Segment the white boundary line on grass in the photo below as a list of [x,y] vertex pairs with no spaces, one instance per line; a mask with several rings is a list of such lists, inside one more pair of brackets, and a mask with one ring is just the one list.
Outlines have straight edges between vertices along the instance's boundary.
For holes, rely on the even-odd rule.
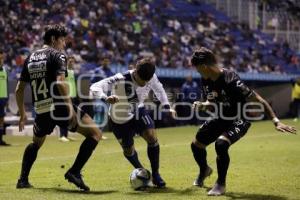
[[[63,159],[74,158],[76,156],[75,154],[71,156],[62,156],[50,157],[46,157],[38,159],[37,160],[38,162],[41,161],[55,160],[59,159]],[[248,139],[251,138],[259,138],[268,137],[272,137],[283,136],[280,133],[279,134],[265,135],[258,135],[247,137]],[[166,147],[181,146],[185,145],[189,145],[189,143],[172,143],[174,144],[160,145],[162,148]],[[11,164],[21,163],[21,160],[16,160],[12,161],[0,161],[0,165]],[[118,151],[113,151],[102,153],[104,154],[108,154],[121,153],[124,151],[120,150],[116,150]],[[138,147],[137,150],[140,150]]]

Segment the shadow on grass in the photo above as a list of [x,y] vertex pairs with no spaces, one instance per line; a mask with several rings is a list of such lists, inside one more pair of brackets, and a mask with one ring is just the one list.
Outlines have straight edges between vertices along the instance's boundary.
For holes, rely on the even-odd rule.
[[114,190],[98,191],[87,191],[89,192],[85,191],[72,189],[67,189],[56,187],[52,188],[32,188],[38,190],[45,192],[54,192],[65,193],[76,194],[93,195],[102,195],[114,193],[119,191]]
[[240,200],[238,199],[247,200],[287,200],[287,198],[282,196],[278,196],[265,194],[245,193],[241,193],[229,192],[225,194],[225,196],[231,198],[233,200]]
[[189,195],[193,193],[196,190],[192,188],[180,189],[176,189],[169,187],[164,188],[160,188],[150,187],[151,188],[147,188],[141,191],[135,191],[129,192],[126,194],[131,195],[142,195],[150,193],[154,193],[169,194],[185,195]]

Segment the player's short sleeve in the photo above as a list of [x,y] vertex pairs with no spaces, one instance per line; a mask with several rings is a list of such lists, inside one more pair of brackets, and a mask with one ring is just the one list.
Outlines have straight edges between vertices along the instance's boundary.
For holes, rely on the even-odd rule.
[[237,75],[228,83],[228,87],[227,87],[229,91],[228,92],[232,95],[233,95],[236,100],[239,101],[246,101],[250,98],[251,98],[254,93],[252,89],[251,89],[240,79],[238,75]]
[[30,76],[28,70],[28,65],[27,67],[28,62],[28,58],[27,58],[24,63],[23,68],[21,73],[20,78],[19,80],[25,82],[30,82]]
[[59,75],[63,75],[67,76],[67,60],[66,56],[63,53],[57,52],[54,55],[54,56],[52,60],[53,63],[52,63],[55,70],[55,74],[58,76]]

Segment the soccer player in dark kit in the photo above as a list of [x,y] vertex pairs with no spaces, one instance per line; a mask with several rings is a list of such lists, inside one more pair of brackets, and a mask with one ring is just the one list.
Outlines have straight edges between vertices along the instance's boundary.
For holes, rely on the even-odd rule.
[[101,132],[96,126],[91,118],[77,107],[72,105],[71,100],[68,94],[68,88],[64,78],[67,76],[66,57],[62,52],[65,46],[65,39],[67,32],[64,26],[58,25],[50,25],[45,28],[45,32],[43,37],[45,46],[29,55],[24,64],[20,79],[16,87],[16,97],[20,115],[19,126],[19,130],[23,131],[26,120],[26,116],[24,104],[24,90],[26,83],[30,83],[34,107],[36,114],[33,130],[33,142],[29,144],[26,148],[23,156],[21,174],[16,186],[18,188],[28,188],[32,187],[28,180],[30,170],[37,156],[39,149],[43,144],[47,135],[51,133],[56,125],[74,132],[78,132],[86,137],[80,147],[79,152],[72,167],[66,172],[65,177],[68,181],[74,184],[82,190],[89,191],[89,187],[83,182],[81,174],[81,170],[91,155],[101,138]]
[[191,145],[194,158],[200,168],[200,172],[194,183],[195,186],[202,187],[205,179],[212,174],[212,169],[208,166],[206,156],[207,156],[206,147],[213,142],[215,142],[215,148],[217,155],[216,161],[217,165],[218,178],[214,186],[207,194],[217,196],[225,193],[227,171],[229,166],[230,159],[228,151],[230,146],[236,142],[245,135],[251,124],[250,123],[247,116],[240,115],[241,113],[238,107],[242,107],[248,103],[258,103],[262,109],[272,120],[276,129],[277,130],[286,133],[296,133],[295,128],[284,124],[277,118],[270,105],[259,95],[254,91],[247,87],[235,72],[222,68],[218,67],[216,56],[208,49],[203,47],[193,52],[191,60],[192,64],[202,76],[203,101],[198,101],[194,102],[194,107],[203,110],[208,110],[216,114],[216,116],[206,121],[199,129],[194,140]]

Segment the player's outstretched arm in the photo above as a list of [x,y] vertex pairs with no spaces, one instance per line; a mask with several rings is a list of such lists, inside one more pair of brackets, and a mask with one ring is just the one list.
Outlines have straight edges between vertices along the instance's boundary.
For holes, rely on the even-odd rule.
[[151,88],[152,90],[157,98],[158,98],[161,104],[162,105],[168,109],[168,111],[173,118],[176,118],[177,116],[177,111],[172,108],[171,108],[166,91],[165,90],[162,83],[159,80],[156,74],[154,74],[152,78],[148,83],[150,87],[143,87],[143,90],[145,91],[141,92],[148,95]]
[[272,108],[267,101],[260,96],[260,95],[255,92],[252,93],[254,94],[250,97],[249,101],[256,102],[261,102],[259,103],[263,104],[265,113],[271,118],[275,126],[276,130],[286,133],[289,133],[296,134],[296,130],[295,127],[287,125],[281,122],[280,121],[277,117]]
[[[115,75],[104,79],[95,83],[91,85],[90,90],[90,95],[92,98],[101,99],[105,101],[107,101],[108,97],[107,96],[108,91],[111,91],[114,84],[115,84],[121,80],[125,79],[124,78],[122,74],[119,73]],[[110,100],[107,102],[110,103]]]
[[24,99],[24,92],[26,84],[26,82],[20,81],[18,81],[15,92],[17,104],[20,116],[19,123],[19,131],[22,132],[20,131],[24,130],[25,123],[27,119],[25,110]]

